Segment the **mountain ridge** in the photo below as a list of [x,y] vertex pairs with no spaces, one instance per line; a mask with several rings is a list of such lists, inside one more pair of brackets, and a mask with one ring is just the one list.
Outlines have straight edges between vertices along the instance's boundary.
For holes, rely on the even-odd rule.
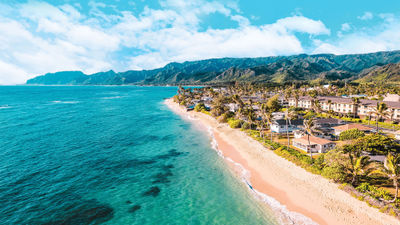
[[148,85],[189,84],[211,84],[238,81],[265,82],[281,82],[297,80],[302,81],[308,81],[318,79],[330,80],[330,81],[347,79],[350,80],[358,79],[368,73],[364,71],[374,67],[378,67],[393,63],[400,63],[400,51],[388,51],[375,53],[359,54],[338,55],[330,54],[319,54],[311,55],[303,54],[288,56],[279,56],[248,58],[229,58],[209,59],[179,63],[173,62],[161,68],[140,71],[130,70],[123,72],[114,72],[113,70],[87,75],[80,71],[65,71],[47,74],[38,76],[27,81],[27,84],[56,85],[127,85],[131,84]]

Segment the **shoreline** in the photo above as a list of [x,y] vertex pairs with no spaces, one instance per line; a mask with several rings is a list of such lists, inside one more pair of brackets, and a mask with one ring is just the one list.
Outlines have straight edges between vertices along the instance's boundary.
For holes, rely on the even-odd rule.
[[247,136],[244,132],[229,127],[225,124],[220,124],[212,117],[202,113],[192,111],[188,112],[170,99],[166,99],[164,103],[174,112],[183,117],[194,119],[194,121],[210,129],[212,133],[211,135],[216,142],[217,148],[226,160],[240,165],[249,175],[246,182],[250,189],[256,193],[260,199],[270,205],[279,203],[278,208],[279,213],[287,214],[281,218],[283,223],[290,222],[296,224],[307,224],[316,223],[321,225],[330,224],[356,225],[365,224],[400,224],[400,222],[395,218],[380,212],[376,209],[369,206],[364,202],[358,200],[338,188],[338,185],[320,176],[312,174],[297,166],[269,150],[260,143]]

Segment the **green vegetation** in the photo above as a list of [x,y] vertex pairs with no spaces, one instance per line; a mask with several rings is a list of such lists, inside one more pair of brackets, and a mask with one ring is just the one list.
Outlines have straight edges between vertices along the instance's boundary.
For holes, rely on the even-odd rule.
[[374,198],[378,200],[382,199],[386,200],[390,200],[392,198],[390,193],[382,188],[378,188],[366,182],[361,184],[355,189],[362,193],[365,193]]
[[194,110],[197,112],[207,111],[204,103],[200,103],[198,104],[194,107]]
[[234,119],[232,118],[227,121],[227,122],[231,128],[241,128],[242,121],[238,119]]
[[345,131],[340,134],[339,139],[340,140],[342,141],[349,140],[357,139],[358,138],[366,136],[364,132],[357,129],[351,129],[346,131]]

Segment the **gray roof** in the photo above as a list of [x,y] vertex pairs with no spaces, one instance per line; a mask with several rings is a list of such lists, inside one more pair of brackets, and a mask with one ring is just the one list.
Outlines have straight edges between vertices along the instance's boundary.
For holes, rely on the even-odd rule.
[[[302,119],[298,119],[294,120],[291,120],[290,123],[292,125],[298,126],[299,125],[303,125],[303,121],[305,120]],[[284,119],[276,119],[278,120],[274,120],[273,123],[275,123],[279,125],[286,125],[286,120]]]

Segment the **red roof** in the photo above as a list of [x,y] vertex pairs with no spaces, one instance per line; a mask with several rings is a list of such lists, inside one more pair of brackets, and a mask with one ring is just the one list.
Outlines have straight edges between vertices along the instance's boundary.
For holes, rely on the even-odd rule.
[[[309,137],[311,145],[316,144],[323,145],[333,143],[335,142],[329,140],[313,136],[311,136]],[[307,135],[300,137],[293,140],[295,142],[300,143],[304,145],[309,145],[308,139]]]
[[333,129],[340,131],[344,131],[352,129],[357,129],[363,131],[370,131],[374,129],[360,124],[354,123],[350,123],[352,124],[347,124],[339,126],[333,127]]

